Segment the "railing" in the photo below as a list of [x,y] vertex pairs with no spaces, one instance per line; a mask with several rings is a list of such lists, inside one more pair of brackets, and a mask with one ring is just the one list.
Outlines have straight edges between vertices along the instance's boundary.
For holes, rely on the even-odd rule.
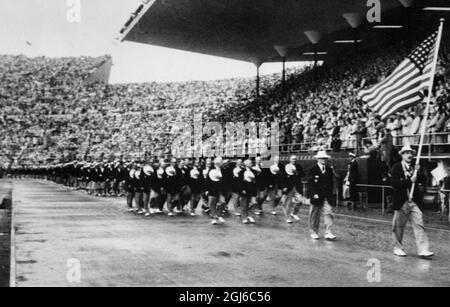
[[388,189],[392,190],[394,189],[390,186],[384,185],[376,185],[360,184],[355,185],[360,188],[381,188],[382,194],[382,215],[384,215],[386,211],[386,189]]
[[[251,156],[259,154],[262,156],[269,153],[288,154],[315,152],[322,150],[331,151],[332,149],[329,144],[324,144],[316,142],[308,142],[304,143],[300,143],[278,144],[278,151],[272,151],[270,146],[246,145],[239,144],[229,145],[222,146],[224,147],[196,149],[194,147],[182,148],[177,151],[174,155],[178,157],[196,157],[199,155],[202,157],[224,156],[229,157],[243,157],[249,155]],[[354,150],[354,147],[343,147],[340,151]]]
[[[450,130],[449,132],[429,133],[425,134],[424,143],[425,146],[436,145],[450,145]],[[401,135],[393,136],[393,142],[395,146],[401,146],[407,144],[413,145],[414,146],[418,146],[420,141],[420,134],[416,134],[412,135]],[[377,140],[377,136],[371,137],[363,138],[363,142],[365,140],[372,141]]]

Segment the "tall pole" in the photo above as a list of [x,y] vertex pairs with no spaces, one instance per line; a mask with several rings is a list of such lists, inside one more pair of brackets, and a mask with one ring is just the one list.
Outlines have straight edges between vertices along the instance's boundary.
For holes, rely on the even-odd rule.
[[[445,20],[443,17],[440,21],[440,25],[437,38],[436,45],[431,74],[429,87],[428,92],[428,97],[426,105],[424,119],[422,123],[420,139],[417,157],[416,160],[416,168],[420,165],[420,161],[422,153],[423,147],[426,131],[428,118],[432,95],[433,90],[433,86],[436,72],[440,46],[442,37],[443,28]],[[413,183],[409,196],[410,200],[412,200],[416,183]],[[419,171],[415,170],[414,175],[416,176]]]
[[317,49],[317,44],[314,44],[314,76],[315,80],[313,81],[317,82],[318,78],[317,69],[318,60]]
[[282,79],[283,95],[285,90],[286,76],[286,58],[284,55],[282,58]]
[[256,97],[259,97],[260,95],[260,67],[261,66],[257,65],[257,69],[256,84]]

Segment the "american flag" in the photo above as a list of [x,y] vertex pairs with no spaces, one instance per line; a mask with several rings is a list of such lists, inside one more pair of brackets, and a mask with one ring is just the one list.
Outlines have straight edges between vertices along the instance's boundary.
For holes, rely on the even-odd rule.
[[381,82],[366,90],[360,91],[358,95],[364,102],[368,103],[369,107],[380,115],[384,119],[400,110],[423,101],[424,97],[424,91],[429,88],[432,77],[435,49],[437,46],[437,41],[438,31],[429,37],[418,47],[396,68],[392,74]]

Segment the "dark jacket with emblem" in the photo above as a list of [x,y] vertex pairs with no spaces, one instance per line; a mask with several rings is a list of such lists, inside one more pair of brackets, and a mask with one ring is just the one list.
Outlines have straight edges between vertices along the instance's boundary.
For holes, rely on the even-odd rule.
[[[244,169],[244,170],[240,172],[240,183],[241,181],[240,187],[241,185],[240,191],[240,195],[246,197],[253,197],[257,195],[258,184],[257,183],[257,173],[255,170],[251,169]],[[245,173],[247,172],[251,172],[254,176],[252,181],[246,181],[245,178]]]
[[[332,202],[333,196],[334,176],[332,167],[326,166],[325,168],[325,172],[324,174],[318,164],[310,169],[308,177],[308,196],[311,200],[311,205],[322,206],[326,200],[330,203]],[[314,195],[318,195],[318,199],[314,199]]]
[[285,167],[283,167],[283,173],[284,177],[283,184],[283,189],[287,189],[288,194],[291,190],[295,188],[299,193],[303,193],[303,188],[302,179],[305,175],[303,170],[300,164],[295,164],[296,170],[295,174],[291,175],[289,174],[285,171]]
[[[412,186],[412,181],[405,174],[403,167],[402,162],[397,162],[391,169],[391,183],[394,190],[392,195],[393,201],[393,210],[401,210],[404,204],[409,198],[408,194]],[[418,202],[420,201],[422,194],[420,188],[424,186],[426,179],[424,175],[419,172],[417,179],[417,183],[415,186],[413,201]]]

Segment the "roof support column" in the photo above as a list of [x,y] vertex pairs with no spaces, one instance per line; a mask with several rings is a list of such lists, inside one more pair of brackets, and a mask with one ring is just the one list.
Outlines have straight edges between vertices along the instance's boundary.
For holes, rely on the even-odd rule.
[[318,31],[305,31],[305,34],[309,40],[313,45],[314,51],[314,81],[317,82],[318,78],[318,49],[317,47],[322,37],[322,33]]
[[283,93],[285,93],[286,87],[286,63],[288,51],[288,47],[284,46],[280,46],[278,45],[273,47],[275,48],[275,49],[281,57],[282,59],[282,83]]
[[258,98],[260,95],[260,68],[264,62],[262,60],[258,59],[253,59],[252,61],[256,67],[256,97]]

